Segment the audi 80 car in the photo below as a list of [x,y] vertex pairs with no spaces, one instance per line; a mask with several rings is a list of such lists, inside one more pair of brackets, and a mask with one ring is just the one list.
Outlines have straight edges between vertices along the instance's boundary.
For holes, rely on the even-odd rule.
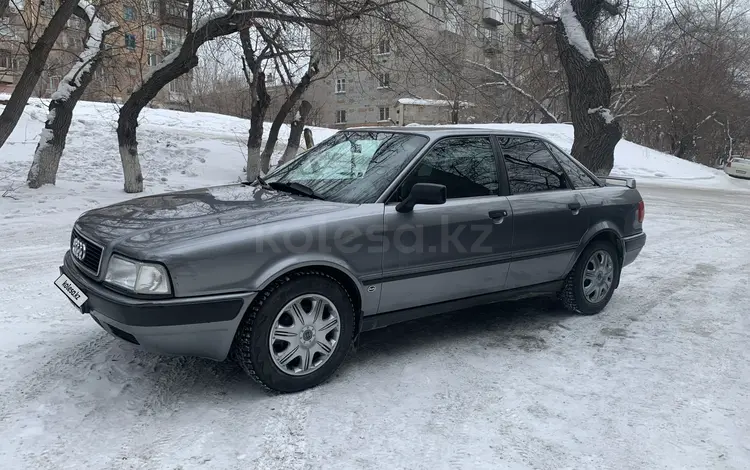
[[75,222],[57,285],[74,305],[112,335],[156,353],[200,356],[220,361],[232,356],[257,382],[275,391],[292,392],[318,385],[334,373],[361,332],[448,311],[520,297],[556,294],[564,307],[579,314],[597,314],[607,305],[619,283],[622,268],[633,262],[645,244],[643,201],[632,179],[599,179],[550,141],[533,134],[456,127],[359,128],[342,131],[255,181],[144,197],[88,211]]

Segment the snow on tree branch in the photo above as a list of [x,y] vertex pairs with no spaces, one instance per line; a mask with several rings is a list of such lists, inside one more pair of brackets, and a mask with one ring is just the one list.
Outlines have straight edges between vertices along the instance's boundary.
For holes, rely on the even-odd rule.
[[585,30],[577,17],[572,5],[571,0],[566,0],[561,7],[560,18],[563,24],[566,36],[570,45],[580,52],[583,57],[589,61],[596,61],[597,59],[592,47],[586,36]]
[[51,97],[52,100],[66,100],[75,89],[81,85],[80,78],[83,73],[89,72],[93,61],[101,51],[101,44],[105,34],[118,26],[116,22],[109,23],[105,22],[96,15],[96,9],[94,5],[84,0],[79,0],[78,6],[86,15],[90,24],[88,31],[88,37],[84,49],[80,54],[77,61],[60,82],[58,87]]
[[599,114],[604,120],[606,124],[612,123],[615,119],[610,110],[610,109],[600,106],[596,108],[592,108],[588,109],[588,114]]

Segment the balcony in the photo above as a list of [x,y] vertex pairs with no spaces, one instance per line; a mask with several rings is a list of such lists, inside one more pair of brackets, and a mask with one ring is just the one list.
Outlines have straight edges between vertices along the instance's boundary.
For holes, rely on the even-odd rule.
[[159,5],[160,21],[160,25],[170,25],[185,30],[189,29],[187,12],[188,8],[188,2],[181,0],[161,0]]
[[488,24],[495,26],[503,24],[502,14],[499,7],[494,6],[490,3],[485,3],[483,10],[483,21]]

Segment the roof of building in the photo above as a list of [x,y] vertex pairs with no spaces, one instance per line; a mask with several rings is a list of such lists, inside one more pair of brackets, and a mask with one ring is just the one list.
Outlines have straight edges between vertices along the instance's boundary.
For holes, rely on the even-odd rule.
[[[452,107],[454,102],[449,100],[443,99],[432,99],[410,98],[400,98],[396,101],[400,104],[406,105],[427,106],[448,107]],[[471,107],[475,106],[473,103],[465,101],[459,101],[459,107],[463,108],[467,107]]]

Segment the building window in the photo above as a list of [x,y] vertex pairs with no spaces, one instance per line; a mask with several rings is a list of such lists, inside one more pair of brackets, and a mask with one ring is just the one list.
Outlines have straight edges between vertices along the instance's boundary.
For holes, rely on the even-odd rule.
[[157,28],[149,26],[147,29],[147,39],[153,41],[157,40],[158,34],[158,32]]
[[153,53],[149,53],[148,56],[148,65],[153,67],[157,65],[159,61],[159,59],[158,55]]
[[159,11],[159,5],[157,1],[150,1],[148,4],[148,10],[150,14],[154,15],[158,13]]
[[129,21],[134,21],[136,18],[136,14],[135,9],[131,6],[125,6],[124,9],[124,15],[123,13],[124,20]]
[[341,46],[336,49],[336,60],[339,61],[343,60],[345,55],[345,51],[343,46]]
[[387,39],[385,39],[380,41],[378,49],[378,53],[381,54],[388,54],[391,52],[390,41]]
[[6,69],[13,70],[15,69],[16,61],[14,61],[9,51],[0,50],[0,69]]
[[428,3],[428,14],[433,17],[437,17],[438,10],[436,5],[431,3]]
[[344,110],[337,110],[336,113],[336,123],[339,124],[346,123],[346,111]]
[[380,73],[378,76],[378,88],[389,88],[390,86],[390,78],[389,73]]
[[173,93],[177,93],[181,92],[180,87],[178,81],[179,79],[169,82],[169,92]]
[[516,20],[516,24],[523,24],[525,19],[524,16],[520,15],[517,15]]
[[166,10],[168,14],[175,17],[186,18],[187,16],[186,7],[185,9],[183,5],[173,1],[167,2]]
[[135,50],[136,48],[136,37],[135,35],[130,33],[126,33],[125,36],[125,47],[130,50]]
[[389,121],[390,119],[390,108],[388,107],[380,107],[379,110],[379,120],[382,121]]
[[341,79],[336,79],[336,93],[345,93],[346,91],[346,79],[344,78],[339,78]]

